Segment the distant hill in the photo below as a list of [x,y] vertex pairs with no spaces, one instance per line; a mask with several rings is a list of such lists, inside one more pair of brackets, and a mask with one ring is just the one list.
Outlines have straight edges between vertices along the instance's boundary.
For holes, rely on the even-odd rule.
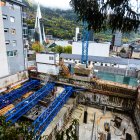
[[[74,14],[73,10],[69,10],[53,9],[48,8],[41,6],[41,10],[44,21],[45,28],[46,34],[50,34],[56,37],[64,39],[72,39],[75,35],[75,28],[78,26],[80,26],[78,22],[77,23],[77,18],[75,12]],[[30,28],[34,28],[36,12],[37,7],[32,1],[26,0],[24,0],[24,2],[27,6],[26,11],[28,15],[27,22]]]
[[[44,21],[45,29],[46,34],[52,35],[55,37],[63,39],[72,39],[75,35],[75,29],[78,25],[80,28],[82,33],[82,28],[81,24],[77,22],[77,17],[73,10],[69,10],[53,9],[48,8],[41,6],[41,10]],[[36,12],[37,8],[37,6],[34,0],[23,0],[23,1],[27,6],[26,11],[28,15],[27,20],[28,26],[29,24],[29,28],[34,28]],[[111,30],[103,31],[104,32],[96,33],[95,32],[94,37],[100,39],[98,40],[107,41],[111,41],[112,38],[112,34]],[[140,37],[140,33],[139,35],[132,32],[133,33],[127,34],[127,33],[123,35],[123,39],[126,44],[128,40],[129,41],[134,40],[134,38]]]

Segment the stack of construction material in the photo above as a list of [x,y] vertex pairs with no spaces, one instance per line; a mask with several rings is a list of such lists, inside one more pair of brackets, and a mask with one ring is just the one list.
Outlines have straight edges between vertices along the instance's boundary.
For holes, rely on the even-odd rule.
[[33,91],[29,92],[23,95],[22,97],[23,99],[28,97],[33,94]]
[[93,70],[93,69],[89,67],[87,69],[85,64],[77,64],[76,66],[75,64],[74,71],[74,72],[76,75],[89,76],[92,74]]
[[14,106],[15,105],[11,104],[5,107],[0,110],[0,116],[4,115],[5,114],[10,110],[14,108]]

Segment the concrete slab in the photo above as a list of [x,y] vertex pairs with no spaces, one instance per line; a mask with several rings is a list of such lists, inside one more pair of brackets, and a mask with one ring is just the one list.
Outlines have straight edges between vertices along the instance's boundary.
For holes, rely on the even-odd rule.
[[[111,140],[119,140],[126,139],[126,133],[128,133],[132,135],[132,140],[138,140],[138,136],[135,131],[134,128],[135,128],[130,117],[122,114],[110,112],[111,111],[106,111],[105,115],[103,111],[103,110],[96,109],[94,108],[88,107],[81,105],[79,105],[74,111],[72,114],[72,119],[78,119],[80,124],[79,127],[79,140],[91,140],[91,136],[93,123],[94,117],[94,113],[96,113],[95,121],[95,125],[94,130],[93,140],[99,139],[100,137],[100,133],[104,133],[107,137],[107,133],[104,128],[104,123],[106,123],[106,122],[110,124],[110,126]],[[124,129],[119,128],[118,130],[114,125],[111,120],[114,120],[115,116],[117,116],[121,118],[124,126],[126,125],[127,127],[125,133],[125,135],[123,135],[123,131]],[[84,111],[86,107],[88,114],[87,120],[87,124],[85,124],[83,123]],[[72,121],[71,119],[70,122]],[[117,135],[118,134],[120,135]]]

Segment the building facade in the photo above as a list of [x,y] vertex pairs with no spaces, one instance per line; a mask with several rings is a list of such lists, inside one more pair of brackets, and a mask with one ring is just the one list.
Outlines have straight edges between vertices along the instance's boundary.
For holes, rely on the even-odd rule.
[[24,22],[25,17],[25,13],[23,13],[23,9],[24,5],[22,2],[22,0],[3,0],[1,1],[2,13],[3,23],[4,27],[3,27],[5,39],[5,43],[7,54],[8,66],[9,70],[9,74],[14,74],[21,71],[25,70],[25,62],[27,58],[26,57],[26,51],[24,48],[27,42],[26,43],[27,37],[27,27],[25,23]]
[[8,66],[7,55],[6,51],[5,40],[3,26],[2,11],[1,6],[0,9],[0,31],[1,35],[0,40],[0,61],[1,59],[0,64],[1,68],[0,69],[0,78],[8,75],[9,73]]
[[[88,54],[90,56],[98,56],[105,57],[109,57],[109,55],[110,43],[96,43],[92,41],[89,41]],[[80,41],[78,42],[73,42],[72,45],[72,54],[76,54],[81,55],[82,53],[82,42]]]

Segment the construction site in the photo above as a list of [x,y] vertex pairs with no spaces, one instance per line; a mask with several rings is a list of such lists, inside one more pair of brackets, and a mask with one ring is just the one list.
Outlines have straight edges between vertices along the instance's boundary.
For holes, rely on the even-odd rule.
[[139,86],[134,87],[129,85],[117,83],[103,80],[94,76],[93,68],[90,64],[88,67],[84,67],[84,64],[76,64],[74,68],[74,73],[71,73],[69,68],[66,65],[63,58],[59,58],[59,55],[54,53],[37,53],[36,56],[36,68],[32,68],[28,71],[23,72],[20,76],[19,81],[12,83],[4,89],[1,89],[0,106],[0,114],[6,116],[6,121],[10,121],[13,124],[23,121],[30,121],[34,127],[34,131],[38,138],[41,136],[47,136],[48,140],[55,139],[54,134],[59,131],[64,130],[71,124],[74,119],[78,120],[79,124],[78,130],[78,136],[79,140],[87,140],[91,139],[94,140],[98,139],[103,140],[118,140],[122,139],[131,140],[139,140],[140,132],[140,106],[139,97],[140,93]]
[[[30,67],[26,70],[18,72],[15,74],[10,74],[7,76],[2,76],[0,80],[0,116],[5,116],[6,122],[10,122],[10,125],[16,126],[23,122],[29,122],[33,129],[33,133],[36,137],[36,140],[40,139],[45,140],[56,140],[56,134],[65,131],[70,127],[75,119],[79,123],[76,126],[76,139],[79,140],[140,140],[140,87],[139,83],[140,79],[140,70],[129,69],[128,64],[135,66],[140,64],[139,60],[117,58],[105,57],[96,57],[88,55],[89,37],[89,32],[87,29],[87,25],[84,25],[83,38],[81,42],[82,46],[81,49],[82,53],[80,55],[66,54],[62,54],[46,51],[38,53],[35,53],[35,65]],[[43,25],[40,26],[41,16],[39,4],[38,6],[35,27],[39,33],[40,43],[44,41],[45,37],[44,29],[40,29]],[[67,135],[64,139],[69,140],[71,135]],[[14,65],[12,62],[13,70],[19,65]],[[96,66],[99,62],[102,66]],[[29,128],[29,133],[31,132]]]

